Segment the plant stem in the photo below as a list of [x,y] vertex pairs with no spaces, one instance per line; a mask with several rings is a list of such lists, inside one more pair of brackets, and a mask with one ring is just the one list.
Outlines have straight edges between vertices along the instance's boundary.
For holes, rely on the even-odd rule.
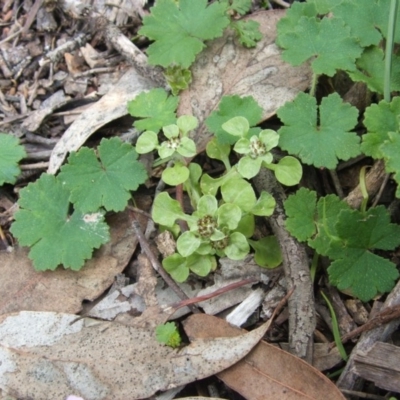
[[314,73],[313,72],[312,80],[311,84],[310,93],[311,96],[315,96],[317,82],[318,80],[318,75]]
[[391,0],[390,7],[387,36],[385,54],[385,63],[384,86],[384,100],[390,103],[391,95],[391,75],[392,61],[392,57],[394,42],[394,37],[396,25],[397,12],[398,6],[398,0]]
[[360,209],[363,212],[365,212],[369,197],[366,185],[366,178],[365,180],[366,170],[367,166],[363,166],[360,171],[360,178],[359,184],[360,188],[363,198]]
[[333,308],[332,305],[326,295],[321,290],[321,294],[328,306],[331,315],[332,321],[332,329],[335,342],[341,356],[344,361],[348,360],[348,356],[344,348],[343,344],[341,340],[341,336],[339,330],[338,322]]

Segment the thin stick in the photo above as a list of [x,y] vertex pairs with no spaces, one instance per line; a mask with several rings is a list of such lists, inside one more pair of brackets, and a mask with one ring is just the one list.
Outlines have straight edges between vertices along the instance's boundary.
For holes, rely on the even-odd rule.
[[205,301],[234,289],[248,284],[257,282],[259,280],[253,279],[246,279],[246,280],[235,282],[230,284],[211,293],[201,296],[196,297],[181,301],[170,306],[174,309],[174,312],[180,308],[193,304],[200,302]]
[[[181,300],[185,300],[190,299],[185,293],[179,286],[166,272],[151,250],[149,245],[144,235],[141,230],[139,223],[134,215],[132,225],[138,238],[142,250],[148,258],[152,266],[160,275],[168,285],[177,295]],[[198,313],[200,312],[194,305],[189,305],[189,307],[193,313]]]
[[[385,310],[379,313],[364,324],[344,335],[341,338],[342,344],[353,338],[360,335],[362,333],[373,329],[377,327],[385,324],[400,317],[400,305],[389,307],[385,309]],[[332,342],[332,348],[334,345]]]

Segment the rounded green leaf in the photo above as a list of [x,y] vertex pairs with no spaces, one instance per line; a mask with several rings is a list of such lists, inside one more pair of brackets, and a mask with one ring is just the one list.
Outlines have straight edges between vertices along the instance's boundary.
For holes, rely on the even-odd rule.
[[201,177],[202,173],[202,169],[200,165],[196,163],[192,162],[188,165],[188,166],[190,173],[190,181],[193,183],[198,183]]
[[180,282],[184,282],[189,275],[189,269],[186,264],[186,260],[180,255],[176,253],[163,259],[162,264],[164,268],[172,277],[175,281]]
[[246,138],[242,138],[238,140],[234,146],[234,151],[240,154],[246,154],[250,153],[251,149],[250,148],[250,140]]
[[177,219],[182,219],[186,220],[186,216],[182,210],[180,205],[178,201],[174,200],[170,197],[168,193],[162,192],[156,196],[153,204],[152,217],[155,223],[169,227],[172,227]]
[[200,215],[202,216],[209,215],[213,216],[217,210],[218,208],[218,204],[217,200],[214,196],[210,195],[205,195],[200,198],[198,205],[196,215]]
[[213,159],[222,160],[229,156],[231,146],[228,144],[222,144],[218,142],[216,138],[213,138],[212,140],[208,142],[206,149],[207,156]]
[[225,239],[227,235],[223,232],[220,230],[216,229],[210,237],[210,240],[213,242],[219,241]]
[[136,152],[139,154],[145,154],[150,152],[154,150],[158,145],[158,134],[152,131],[146,131],[140,135],[136,143]]
[[158,153],[161,159],[166,159],[170,157],[175,153],[175,149],[170,147],[169,146],[167,141],[164,142],[160,144],[162,145],[158,148]]
[[213,265],[215,262],[215,257],[211,256],[200,256],[196,254],[188,258],[187,263],[189,269],[196,274],[203,277],[208,275],[211,271],[213,269]]
[[276,202],[274,198],[270,193],[263,191],[262,191],[260,196],[256,204],[251,211],[253,215],[262,216],[269,216],[273,214],[275,208]]
[[180,163],[175,163],[174,167],[169,167],[164,170],[162,174],[162,180],[167,184],[171,186],[176,186],[183,183],[184,182],[189,178],[189,170],[187,167]]
[[222,129],[229,133],[230,134],[236,136],[244,136],[248,131],[250,127],[247,119],[243,117],[239,116],[233,118],[222,124]]
[[226,227],[230,230],[236,229],[240,220],[242,215],[242,211],[237,205],[230,203],[226,203],[219,207],[217,212],[218,220],[218,226],[222,227]]
[[266,150],[268,151],[277,146],[279,141],[279,135],[276,131],[268,129],[260,132],[259,137],[262,143],[266,146]]
[[191,232],[187,231],[180,235],[179,237],[176,244],[177,244],[177,249],[179,253],[180,254],[184,257],[187,257],[191,255],[197,250],[201,243],[200,239]]
[[253,214],[246,214],[244,215],[243,215],[235,231],[238,232],[242,233],[246,238],[250,238],[254,235],[255,227],[255,218]]
[[235,232],[230,235],[229,240],[229,244],[224,250],[227,257],[233,260],[241,260],[245,258],[248,253],[249,253],[250,249],[249,245],[245,236],[239,232]]
[[245,179],[250,179],[257,175],[259,173],[261,166],[263,160],[260,157],[255,159],[251,158],[252,157],[245,156],[240,159],[238,165],[238,171],[242,177],[247,178]]
[[259,266],[266,268],[274,268],[278,266],[282,263],[282,254],[280,248],[279,243],[276,237],[272,235],[263,238],[258,241],[249,240],[250,245],[255,251],[254,259]]
[[196,252],[196,254],[204,255],[213,254],[215,253],[214,249],[211,247],[210,243],[202,243],[199,247]]
[[169,139],[179,137],[179,128],[177,125],[173,124],[163,127],[163,132],[165,136]]
[[279,182],[287,186],[292,186],[297,184],[300,182],[302,175],[302,167],[299,161],[295,158],[290,156],[286,156],[280,160],[278,164],[275,165],[274,172],[276,177]]
[[179,117],[177,121],[177,125],[182,133],[185,135],[190,131],[196,129],[198,125],[198,121],[196,117],[189,115],[184,115],[180,117]]
[[180,144],[177,149],[177,152],[184,157],[194,157],[196,154],[196,147],[195,142],[191,139],[187,137],[182,137],[180,140]]
[[231,203],[235,204],[240,207],[240,209],[246,212],[250,211],[256,203],[256,196],[252,185],[248,182],[241,178],[237,178],[226,181],[221,187],[221,192],[223,200],[227,203]]
[[262,165],[263,163],[266,167],[267,166],[273,162],[273,157],[272,153],[269,152],[263,155],[258,158],[262,160]]

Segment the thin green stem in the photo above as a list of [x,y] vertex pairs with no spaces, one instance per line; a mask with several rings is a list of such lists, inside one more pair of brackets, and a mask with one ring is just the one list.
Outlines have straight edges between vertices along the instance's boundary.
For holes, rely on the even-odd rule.
[[367,211],[366,210],[367,205],[369,197],[369,196],[366,185],[366,170],[367,166],[363,166],[360,171],[359,183],[361,192],[363,197],[363,200],[360,209],[363,212]]
[[318,75],[314,73],[312,77],[312,81],[310,90],[310,94],[311,96],[315,96],[316,88],[318,79]]
[[390,103],[391,95],[391,77],[392,61],[392,57],[394,42],[394,37],[396,25],[397,12],[398,6],[398,0],[391,0],[390,6],[389,19],[385,53],[385,63],[384,86],[384,100]]
[[319,255],[317,252],[314,252],[314,256],[313,257],[311,266],[310,271],[311,278],[312,282],[315,282],[315,278],[318,265]]
[[332,305],[326,295],[321,291],[321,294],[328,306],[331,315],[332,321],[332,327],[334,339],[337,347],[341,356],[344,361],[347,361],[348,357],[348,356],[341,340],[341,337],[339,329],[338,321]]

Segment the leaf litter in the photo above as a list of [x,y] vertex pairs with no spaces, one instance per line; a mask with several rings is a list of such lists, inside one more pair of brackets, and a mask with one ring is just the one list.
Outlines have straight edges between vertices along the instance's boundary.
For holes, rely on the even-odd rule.
[[2,363],[0,369],[0,386],[7,392],[23,398],[60,400],[73,393],[89,400],[113,399],[118,400],[147,398],[159,390],[165,390],[213,375],[235,363],[246,355],[258,342],[266,332],[268,324],[238,337],[195,340],[188,346],[175,350],[156,342],[154,330],[147,330],[115,323],[85,319],[74,322],[76,315],[39,312],[22,312],[18,314],[1,317],[0,327],[0,348]]
[[[121,347],[119,340],[119,335],[124,336],[129,336],[127,332],[138,339],[139,343],[141,338],[145,338],[144,343],[152,343],[151,348],[153,351],[155,346],[161,347],[158,343],[154,343],[154,339],[151,335],[154,331],[135,330],[135,328],[129,327],[114,323],[109,324],[91,320],[83,319],[70,326],[72,327],[77,326],[83,333],[77,332],[73,339],[72,334],[68,335],[68,339],[61,344],[57,342],[51,349],[50,353],[47,352],[49,348],[40,342],[38,346],[34,346],[27,351],[28,346],[25,343],[22,350],[14,351],[14,348],[9,347],[10,342],[6,341],[6,346],[2,349],[10,360],[21,362],[21,366],[27,366],[26,371],[32,371],[28,368],[38,365],[37,376],[48,368],[56,373],[52,378],[51,384],[47,385],[42,381],[38,383],[38,386],[33,388],[33,396],[39,396],[36,389],[43,389],[44,397],[47,398],[52,394],[48,390],[54,386],[55,379],[60,377],[60,369],[65,374],[69,374],[75,379],[76,387],[72,389],[68,387],[66,394],[76,393],[78,389],[92,391],[88,396],[95,396],[99,393],[108,389],[104,382],[98,382],[98,385],[92,388],[86,387],[86,381],[83,384],[81,378],[87,379],[92,377],[90,371],[84,376],[84,372],[89,370],[85,367],[77,364],[74,353],[69,353],[68,348],[70,343],[76,346],[77,352],[80,348],[79,345],[85,342],[86,348],[91,349],[82,357],[85,361],[89,360],[89,365],[96,364],[102,372],[107,370],[108,366],[104,366],[105,362],[109,355],[118,354],[115,357],[116,364],[109,363],[111,368],[116,365],[113,376],[117,380],[121,379],[121,376],[129,376],[129,374],[124,374],[125,368],[129,369],[134,361],[127,361],[123,368],[120,368],[118,356],[120,355],[126,357],[126,348],[132,347],[133,351],[139,351],[139,346],[129,341],[127,345],[121,338]],[[137,76],[132,69],[125,77],[121,80],[120,84],[110,91],[109,96],[105,96],[103,102],[99,102],[97,107],[95,106],[76,120],[80,123],[75,124],[72,129],[67,133],[59,143],[59,145],[53,153],[52,162],[53,173],[58,169],[67,153],[80,147],[89,137],[93,133],[101,126],[110,121],[127,113],[123,108],[127,100],[127,96],[132,95],[132,91],[139,94],[142,90],[148,90],[153,84],[146,81],[137,83],[136,80]],[[281,97],[281,93],[276,92],[277,98],[266,99],[267,103],[263,103],[264,110],[268,110],[270,114],[264,113],[263,119],[269,115],[273,115],[281,103],[293,98],[296,92],[308,86],[309,82],[307,69],[303,70],[299,67],[296,71],[295,78],[301,80],[289,83],[283,90],[283,84],[277,84],[275,89],[282,89],[284,93]],[[265,68],[265,64],[261,63],[257,64],[258,60],[262,60],[270,55],[275,55],[273,46],[268,42],[266,47],[262,47],[261,53],[253,52],[251,62],[245,59],[244,64],[248,63],[255,67],[256,71],[261,65],[261,70],[250,77],[255,81],[261,77],[265,78],[265,74],[268,75],[271,71]],[[172,378],[169,382],[161,382],[153,385],[153,383],[145,387],[139,387],[139,390],[143,390],[147,394],[154,390],[160,390],[159,386],[165,387],[169,385],[182,384],[177,382]],[[144,354],[143,366],[146,366],[145,362],[150,360],[151,366],[147,368],[152,367],[154,359],[152,355],[154,353],[157,359],[163,360],[164,354],[172,354],[170,349],[164,347],[163,351],[169,350],[170,352],[152,353],[146,353],[147,359]],[[21,331],[21,320],[22,316],[27,317],[22,311],[19,315],[10,317],[4,317],[0,329],[8,318],[15,318],[18,329],[11,332],[15,336],[20,337]],[[274,30],[274,17],[282,13],[277,12],[273,18],[266,15],[260,19],[257,15],[257,19],[262,20],[262,28]],[[48,318],[41,314],[34,314],[34,318],[30,320],[29,326],[41,326],[42,318]],[[276,68],[280,71],[280,75],[285,77],[285,80],[288,76],[293,77],[288,71],[292,69],[283,70],[288,66],[283,64]],[[217,45],[220,46],[223,41],[227,48],[227,53],[232,46],[231,37],[226,37]],[[218,100],[203,109],[207,113],[216,108]],[[254,95],[253,91],[258,86],[255,83],[247,86],[251,89],[245,95]],[[18,386],[18,389],[25,390],[25,382],[29,382],[32,375],[28,374],[26,381]],[[274,89],[272,83],[267,80],[266,86],[262,87],[262,90],[268,89]],[[230,92],[231,88],[224,87],[223,93],[235,93],[235,88]],[[245,84],[250,82],[242,77],[243,82],[239,82],[239,87],[245,86]],[[198,350],[194,350],[190,354],[193,359],[198,355]],[[208,370],[206,373],[211,375],[217,373],[217,368],[212,371]],[[134,80],[133,87],[128,85],[132,76]],[[53,360],[47,360],[48,354],[55,356]],[[58,314],[54,314],[57,320],[58,317],[65,322],[63,317]],[[76,316],[65,317],[66,321],[72,322],[71,318]],[[38,336],[47,337],[51,337],[51,335],[42,334]],[[61,331],[65,325],[60,321]],[[193,104],[198,99],[192,96]],[[113,342],[118,342],[118,346],[112,346]],[[12,378],[19,379],[16,375],[12,374]],[[273,76],[274,84],[278,76]],[[115,255],[111,251],[110,260]],[[101,358],[96,358],[96,354],[101,354]],[[202,375],[197,375],[192,380],[197,379]],[[133,250],[130,246],[129,253],[132,254]],[[129,396],[131,396],[132,385],[129,392]],[[221,59],[220,67],[225,60]],[[82,298],[78,297],[79,305]],[[96,339],[92,344],[91,341],[94,337]],[[55,327],[59,327],[57,322],[55,322]],[[212,87],[209,92],[211,93],[214,91]],[[204,348],[210,349],[207,344]],[[110,282],[109,276],[106,282]],[[61,305],[59,311],[63,311]],[[117,267],[121,268],[123,263]],[[232,74],[231,70],[226,71]],[[86,322],[89,326],[84,326]],[[65,327],[66,331],[68,331],[68,327]],[[266,40],[274,41],[269,38]],[[228,79],[231,75],[227,74]],[[111,348],[109,353],[106,351]],[[57,367],[52,369],[53,365]],[[88,400],[90,397],[84,397]],[[102,292],[101,288],[98,293]],[[268,59],[268,63],[272,62]],[[220,91],[216,91],[220,95]],[[111,264],[115,264],[114,260]],[[35,363],[39,360],[38,364]],[[65,356],[65,359],[61,358]],[[92,397],[97,399],[98,397]]]

